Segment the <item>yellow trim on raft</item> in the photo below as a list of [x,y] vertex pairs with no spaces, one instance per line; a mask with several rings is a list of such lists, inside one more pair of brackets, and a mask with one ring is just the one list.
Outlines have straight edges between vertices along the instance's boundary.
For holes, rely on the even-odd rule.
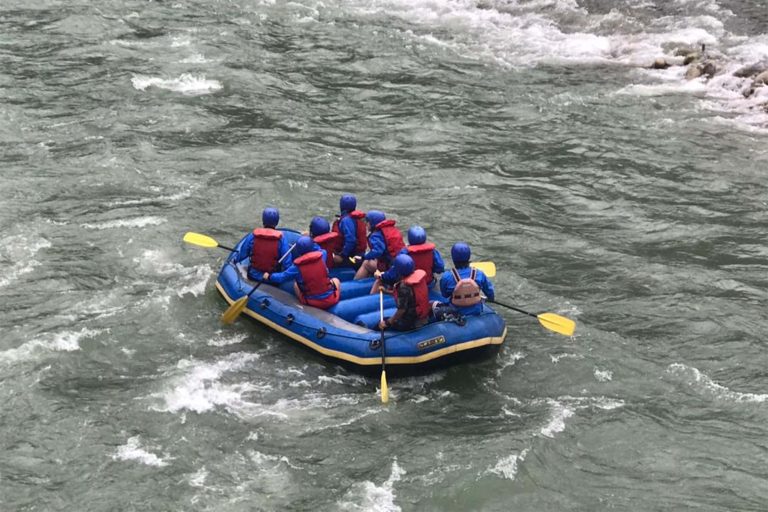
[[[243,312],[260,322],[324,355],[364,366],[369,365],[382,365],[380,356],[360,357],[343,352],[326,348],[285,328],[258,314],[246,307]],[[387,356],[386,364],[419,364],[454,353],[487,345],[501,345],[506,337],[507,331],[506,327],[500,337],[487,337],[469,341],[447,347],[418,356]],[[231,299],[217,280],[216,285],[218,290],[228,303],[232,304],[235,300]]]

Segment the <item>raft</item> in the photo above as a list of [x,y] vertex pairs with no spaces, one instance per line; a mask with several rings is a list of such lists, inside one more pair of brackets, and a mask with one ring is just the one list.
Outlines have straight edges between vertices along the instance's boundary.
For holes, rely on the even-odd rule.
[[[353,281],[354,270],[350,268],[331,269],[331,276],[339,278],[342,284],[340,301],[330,309],[324,310],[301,304],[294,294],[292,281],[278,285],[262,284],[251,296],[243,313],[331,361],[365,375],[376,375],[381,372],[382,356],[380,342],[381,332],[373,330],[379,321],[379,294],[369,295],[374,278]],[[393,376],[422,374],[456,364],[493,356],[497,353],[505,339],[507,330],[503,318],[485,303],[481,315],[465,317],[460,324],[455,321],[432,322],[412,331],[404,332],[385,330],[386,361],[387,373]],[[249,293],[257,283],[247,279],[247,263],[235,264],[235,253],[232,253],[219,271],[216,287],[224,299],[230,304]],[[384,316],[391,316],[395,310],[394,297],[384,294]],[[301,233],[288,229],[281,229],[290,244],[295,242]],[[441,294],[430,289],[430,300],[438,300]],[[238,251],[245,237],[235,246]]]

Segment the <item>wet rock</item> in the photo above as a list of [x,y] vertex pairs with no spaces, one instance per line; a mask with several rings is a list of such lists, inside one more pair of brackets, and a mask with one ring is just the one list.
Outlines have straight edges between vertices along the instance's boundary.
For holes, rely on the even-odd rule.
[[663,58],[657,58],[654,62],[650,67],[650,69],[666,69],[668,68],[672,65]]
[[686,80],[691,80],[703,76],[709,79],[710,78],[714,77],[718,70],[716,63],[712,61],[707,61],[700,63],[695,63],[691,64],[685,74]]
[[685,57],[689,55],[689,54],[696,53],[697,49],[689,47],[683,47],[681,48],[677,48],[674,53],[675,56],[681,57]]
[[768,84],[768,70],[765,70],[756,76],[753,81],[753,87],[756,86],[764,85]]
[[687,70],[685,74],[685,80],[691,80],[696,79],[702,75],[702,71],[699,65],[693,63]]
[[680,55],[684,57],[683,65],[688,65],[703,59],[706,57],[706,47],[703,43],[699,49],[679,49],[678,51]]
[[764,71],[768,70],[768,62],[763,61],[761,62],[755,63],[741,68],[734,72],[734,77],[745,78],[755,76],[760,74]]
[[687,65],[697,61],[701,58],[702,55],[698,52],[693,52],[691,53],[686,55],[683,62],[683,65]]
[[716,75],[717,71],[717,67],[715,63],[711,61],[703,63],[701,71],[703,75],[710,79]]

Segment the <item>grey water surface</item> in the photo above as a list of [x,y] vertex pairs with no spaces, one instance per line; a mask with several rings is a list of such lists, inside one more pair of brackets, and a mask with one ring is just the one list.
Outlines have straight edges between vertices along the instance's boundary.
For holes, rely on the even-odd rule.
[[[758,0],[300,0],[289,2],[260,0],[3,0],[0,13],[0,511],[217,510],[468,511],[660,510],[733,511],[768,509],[767,232],[768,93],[744,98],[750,80],[732,76],[742,66],[768,60],[768,5]],[[361,209],[383,209],[404,227],[418,222],[446,256],[453,241],[467,240],[478,258],[497,262],[496,296],[531,311],[551,311],[577,320],[573,339],[548,332],[527,316],[503,310],[510,332],[498,358],[421,377],[390,381],[391,403],[381,406],[376,381],[347,372],[253,322],[218,323],[224,306],[213,285],[225,252],[183,245],[185,231],[202,231],[228,246],[256,225],[264,205],[280,207],[283,226],[304,229],[314,214],[333,215],[344,192],[357,193]],[[653,60],[705,43],[719,67],[713,79],[684,80],[685,66],[647,70]]]

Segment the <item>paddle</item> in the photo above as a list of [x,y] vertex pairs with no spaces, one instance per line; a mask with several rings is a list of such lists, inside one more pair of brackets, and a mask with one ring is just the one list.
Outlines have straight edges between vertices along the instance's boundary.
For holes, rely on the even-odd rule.
[[[264,282],[260,280],[248,294],[238,299],[233,303],[229,307],[221,316],[221,322],[227,324],[232,324],[239,316],[245,308],[250,297],[259,287]],[[282,257],[278,261],[278,265],[282,263],[295,246],[297,244],[293,243]]]
[[[388,388],[386,378],[386,355],[385,342],[384,329],[381,330],[380,340],[382,355],[381,391],[381,397],[382,403],[388,403]],[[384,319],[383,313],[384,311],[383,304],[383,293],[380,289],[379,293],[380,295],[380,319],[382,323]]]
[[188,232],[184,235],[183,240],[184,242],[203,247],[208,248],[221,248],[231,252],[237,250],[220,244],[214,239],[208,236],[201,234],[193,232]]
[[471,262],[469,266],[477,269],[481,271],[488,277],[495,277],[496,273],[496,266],[494,262],[489,261],[485,262],[484,260],[480,262]]
[[517,307],[498,302],[494,300],[489,302],[502,306],[538,319],[542,326],[554,332],[567,336],[573,336],[575,329],[575,322],[572,320],[556,314],[547,312],[545,313],[536,314],[525,311]]

